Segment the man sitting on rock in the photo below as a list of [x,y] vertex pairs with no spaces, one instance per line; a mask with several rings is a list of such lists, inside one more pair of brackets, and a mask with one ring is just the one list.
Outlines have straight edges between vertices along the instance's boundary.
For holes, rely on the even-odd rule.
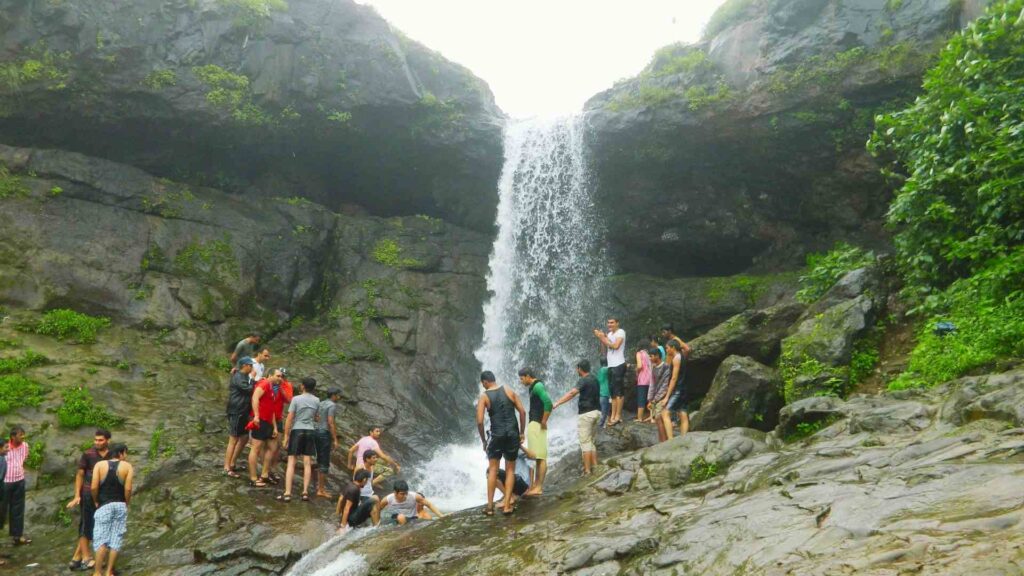
[[427,508],[439,518],[444,516],[431,502],[418,493],[410,492],[407,482],[403,480],[397,480],[393,486],[393,494],[388,495],[380,503],[381,512],[386,508],[392,522],[399,525],[404,525],[419,519],[418,510],[419,505]]
[[336,511],[340,517],[339,533],[345,533],[350,528],[359,527],[371,518],[374,526],[379,524],[378,498],[362,499],[360,493],[363,488],[369,481],[370,475],[366,470],[359,470],[355,475],[352,481],[348,483],[342,491],[337,504]]

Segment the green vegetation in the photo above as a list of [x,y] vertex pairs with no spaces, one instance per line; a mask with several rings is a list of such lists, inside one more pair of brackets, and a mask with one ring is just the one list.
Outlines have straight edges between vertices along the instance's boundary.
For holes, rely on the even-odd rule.
[[29,192],[28,187],[24,185],[20,177],[12,174],[5,164],[0,163],[0,200],[13,197],[25,197]]
[[780,279],[780,275],[767,275],[757,276],[740,274],[732,276],[710,278],[708,282],[706,295],[709,302],[717,303],[732,293],[738,293],[743,296],[749,308],[756,306],[758,300],[774,282]]
[[345,363],[349,361],[348,357],[342,352],[336,350],[325,337],[318,337],[313,339],[297,343],[294,350],[301,356],[318,363],[325,364]]
[[20,372],[28,368],[45,364],[49,362],[48,357],[31,350],[25,350],[20,357],[0,358],[0,374],[8,374]]
[[114,415],[106,408],[96,404],[88,389],[79,387],[65,389],[62,394],[63,402],[57,411],[57,419],[60,426],[66,428],[78,428],[86,426],[93,426],[107,428],[117,427],[124,423],[124,419]]
[[341,125],[348,125],[352,118],[351,112],[345,111],[332,110],[327,116],[327,120]]
[[181,216],[186,203],[196,201],[196,197],[187,185],[178,185],[162,178],[153,193],[142,197],[141,203],[144,211],[153,214],[157,214],[165,218],[176,218]]
[[825,93],[832,92],[857,68],[864,66],[875,66],[881,74],[896,74],[912,65],[923,66],[930,57],[930,51],[906,42],[874,50],[858,47],[829,55],[818,55],[792,66],[783,68],[773,74],[766,80],[768,90],[778,96],[812,88]]
[[193,74],[207,87],[206,100],[212,105],[228,112],[237,123],[244,126],[262,126],[270,123],[271,119],[268,114],[253,102],[250,87],[250,80],[246,75],[232,73],[214,64],[203,65],[192,68]]
[[885,6],[886,12],[893,13],[899,10],[904,4],[904,0],[887,0]]
[[62,194],[64,191],[60,186],[55,186],[50,188],[48,192],[51,197],[56,197]]
[[173,455],[174,449],[173,445],[162,446],[164,434],[166,432],[164,423],[160,422],[152,433],[147,454],[150,462],[157,460],[162,457],[167,457]]
[[804,422],[798,423],[793,431],[784,436],[783,441],[787,443],[795,442],[812,436],[820,431],[836,422],[840,418],[837,416],[830,416],[820,420],[809,422]]
[[28,455],[24,463],[25,468],[35,470],[39,470],[41,467],[45,457],[46,445],[45,441],[40,441],[36,442],[29,442],[30,447]]
[[255,28],[261,25],[270,17],[272,12],[282,12],[288,10],[288,4],[283,0],[217,0],[219,4],[227,7],[235,12],[236,16],[236,23],[241,26],[251,28]]
[[845,367],[835,367],[827,365],[802,353],[797,353],[790,347],[784,346],[779,361],[780,374],[783,380],[783,395],[787,404],[812,396],[829,396],[842,397],[846,395],[849,378],[849,369]]
[[33,326],[32,331],[38,334],[51,336],[60,340],[71,340],[80,343],[90,343],[95,342],[97,333],[110,325],[110,319],[105,317],[94,317],[68,309],[55,309],[46,312],[40,320]]
[[456,101],[451,99],[442,100],[429,91],[424,91],[418,103],[418,118],[413,122],[411,131],[414,136],[425,134],[452,135],[464,129],[461,123],[465,116],[460,104]]
[[12,374],[0,376],[0,414],[5,414],[18,408],[39,406],[45,397],[45,390],[41,384],[21,375]]
[[68,74],[64,67],[71,56],[69,52],[55,54],[40,43],[26,52],[30,57],[15,61],[0,64],[0,85],[8,92],[17,93],[26,85],[38,83],[44,83],[48,90],[64,90],[67,86]]
[[155,91],[168,87],[176,85],[177,81],[177,76],[175,70],[165,69],[155,70],[148,74],[141,84]]
[[705,27],[703,31],[703,37],[709,39],[733,25],[737,23],[749,13],[752,8],[758,5],[758,0],[726,0],[714,13]]
[[175,270],[180,274],[199,279],[211,284],[226,284],[236,280],[240,277],[240,265],[228,240],[212,240],[207,242],[195,241],[188,244],[177,253],[173,260]]
[[666,76],[680,74],[692,74],[706,72],[714,72],[714,66],[708,58],[706,53],[702,50],[693,48],[683,44],[673,44],[658,49],[644,73],[655,76]]
[[[1024,355],[1024,215],[1024,56],[1024,0],[992,3],[986,15],[952,38],[924,79],[924,93],[907,109],[879,117],[868,150],[892,162],[888,174],[901,184],[887,214],[895,232],[896,264],[904,280],[904,295],[914,306],[912,312],[923,319],[906,372],[890,385],[893,389],[932,385]],[[931,331],[937,321],[952,321],[957,331],[940,337]]]
[[811,254],[807,256],[807,266],[803,274],[799,278],[801,287],[796,296],[799,301],[806,303],[812,303],[822,296],[840,279],[849,272],[859,268],[871,265],[876,258],[873,253],[840,241],[828,252],[824,254]]
[[880,360],[880,350],[881,340],[885,330],[880,326],[876,326],[854,343],[849,368],[850,384],[859,384],[868,378],[874,371]]
[[422,262],[414,258],[402,257],[402,249],[398,243],[392,239],[385,238],[378,241],[374,246],[372,250],[372,256],[375,261],[386,266],[400,268],[414,268],[423,266]]
[[693,459],[690,464],[689,471],[689,481],[696,483],[704,482],[718,475],[719,471],[717,462],[709,462],[701,455]]

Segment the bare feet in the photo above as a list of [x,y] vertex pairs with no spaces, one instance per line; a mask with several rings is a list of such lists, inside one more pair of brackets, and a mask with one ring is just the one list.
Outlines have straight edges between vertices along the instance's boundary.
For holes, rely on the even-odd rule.
[[329,493],[321,491],[316,492],[316,496],[321,498],[332,499],[332,497]]

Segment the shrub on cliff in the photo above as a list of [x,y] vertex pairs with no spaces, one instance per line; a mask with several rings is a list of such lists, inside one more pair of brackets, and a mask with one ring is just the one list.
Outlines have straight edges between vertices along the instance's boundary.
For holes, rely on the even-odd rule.
[[[938,63],[926,74],[923,95],[908,109],[879,117],[868,148],[877,155],[891,154],[895,162],[889,174],[903,181],[889,209],[889,223],[894,227],[898,263],[916,312],[927,314],[906,372],[891,385],[898,388],[939,383],[976,369],[991,368],[1001,360],[1024,356],[1024,158],[1024,0],[996,2],[983,17],[955,36],[941,53]],[[932,331],[937,321],[951,321],[956,332],[939,334]]]

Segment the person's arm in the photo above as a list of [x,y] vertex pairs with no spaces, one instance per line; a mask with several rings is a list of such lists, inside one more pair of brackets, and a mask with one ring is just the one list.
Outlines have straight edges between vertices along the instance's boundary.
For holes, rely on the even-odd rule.
[[444,517],[444,514],[439,511],[430,501],[421,495],[417,494],[417,502],[423,505],[433,512],[436,516],[440,517]]
[[[610,339],[605,337],[606,344],[609,348],[613,350],[618,350],[623,344],[626,338],[622,337],[618,337],[614,339]],[[613,334],[613,338],[618,332]]]
[[335,420],[335,408],[332,407],[328,413],[328,426],[331,438],[332,446],[332,451],[337,450],[339,445],[337,435]]
[[553,404],[544,384],[540,383],[536,392],[538,397],[542,401],[543,407],[543,414],[540,421],[541,428],[547,430],[547,422],[553,407]]
[[348,469],[354,469],[355,463],[355,455],[358,448],[358,443],[352,445],[348,452],[347,459]]
[[679,339],[682,349],[685,358],[689,358],[689,356],[693,348],[681,339]]
[[352,509],[352,502],[346,499],[344,501],[344,508],[341,515],[341,528],[345,529],[348,525],[348,521],[349,515]]
[[251,408],[254,414],[253,419],[254,422],[258,423],[260,422],[259,411],[259,399],[263,396],[264,392],[264,388],[260,387],[257,387],[254,392],[252,397],[251,404]]
[[375,475],[373,481],[371,482],[372,486],[377,487],[386,479],[386,477],[381,475]]
[[400,465],[391,457],[387,454],[381,449],[378,449],[377,451],[380,457],[391,465],[397,474],[400,470]]
[[101,461],[96,464],[93,471],[91,486],[91,493],[94,503],[98,503],[99,490],[100,484],[101,469],[106,467],[106,461]]
[[75,484],[75,491],[73,499],[66,505],[66,509],[71,509],[79,505],[81,500],[81,493],[84,483],[84,470],[80,467],[76,473]]
[[572,400],[574,398],[579,394],[579,389],[574,387],[568,391],[565,395],[555,402],[552,408],[553,409]]
[[673,357],[672,364],[672,375],[669,384],[667,392],[665,396],[665,400],[671,397],[677,384],[677,378],[678,378],[680,363],[679,365],[680,359],[678,355]]
[[383,497],[385,498],[381,498],[378,504],[378,510],[382,510],[387,507],[389,503],[387,497]]
[[611,347],[611,343],[605,334],[599,329],[595,329],[593,332],[595,336],[601,343],[602,347]]
[[525,431],[527,419],[526,412],[517,394],[505,387],[506,394],[512,401],[518,413],[519,417],[520,439],[520,443],[522,443],[525,437]]
[[126,462],[121,464],[127,466],[127,473],[124,481],[125,501],[126,506],[130,503],[132,496],[132,490],[134,475],[134,468]]
[[648,407],[652,403],[655,397],[657,388],[659,384],[657,380],[657,375],[654,370],[654,367],[652,367],[652,377],[653,377],[651,386],[648,388],[647,399]]
[[477,403],[477,408],[476,421],[479,435],[485,451],[487,450],[487,445],[484,427],[484,417],[485,411],[488,405],[488,399],[486,394],[482,394]]

